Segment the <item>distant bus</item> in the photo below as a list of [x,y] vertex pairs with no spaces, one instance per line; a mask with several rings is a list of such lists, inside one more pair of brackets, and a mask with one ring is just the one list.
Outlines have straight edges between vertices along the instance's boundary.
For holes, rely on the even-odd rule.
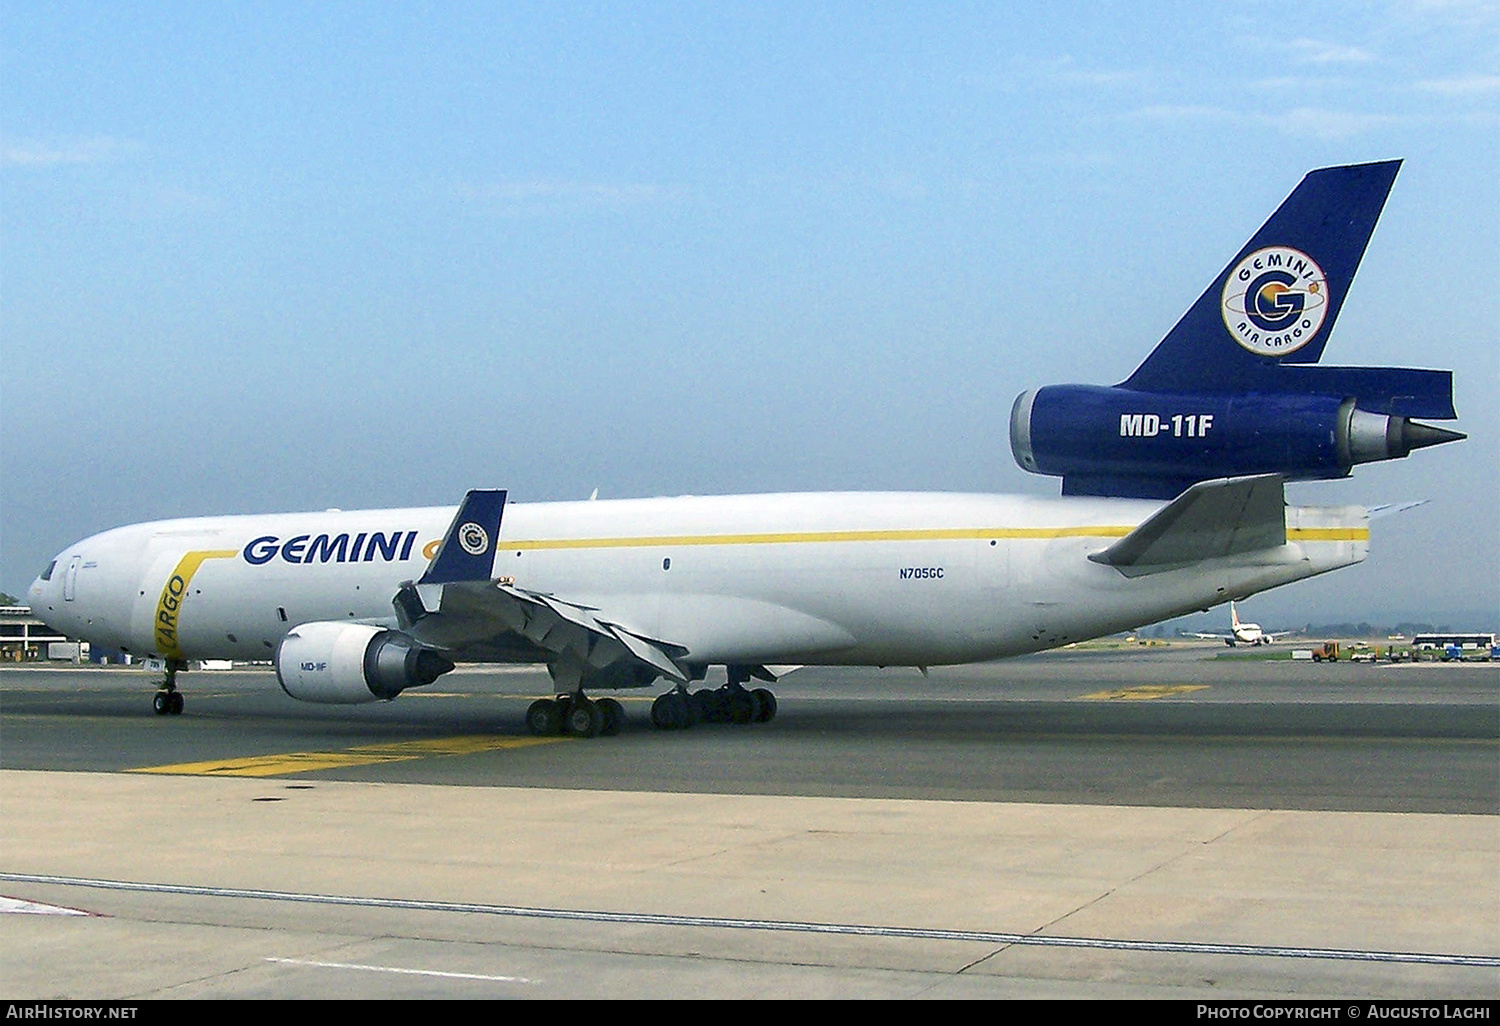
[[1421,633],[1414,635],[1412,643],[1413,647],[1419,649],[1445,649],[1450,646],[1457,646],[1461,649],[1488,649],[1496,644],[1496,633]]

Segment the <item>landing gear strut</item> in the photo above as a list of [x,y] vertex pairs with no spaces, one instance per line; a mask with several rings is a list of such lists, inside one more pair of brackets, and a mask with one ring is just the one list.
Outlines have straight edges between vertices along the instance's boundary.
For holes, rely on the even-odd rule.
[[184,708],[184,698],[176,688],[176,676],[179,671],[186,668],[186,662],[179,660],[167,660],[164,678],[158,691],[153,698],[153,710],[156,715],[180,715]]

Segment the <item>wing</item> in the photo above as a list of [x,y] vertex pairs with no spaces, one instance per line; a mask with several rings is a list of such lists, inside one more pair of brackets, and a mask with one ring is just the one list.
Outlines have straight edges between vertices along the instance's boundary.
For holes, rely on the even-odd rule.
[[393,602],[402,631],[457,660],[545,662],[561,687],[635,687],[648,685],[661,676],[681,682],[690,678],[678,661],[688,649],[635,631],[601,609],[493,579],[493,568],[506,495],[505,491],[469,491],[427,570],[418,581],[403,583]]

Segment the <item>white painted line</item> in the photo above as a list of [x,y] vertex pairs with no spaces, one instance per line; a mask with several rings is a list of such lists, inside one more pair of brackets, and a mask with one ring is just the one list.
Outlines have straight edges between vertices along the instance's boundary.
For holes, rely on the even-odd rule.
[[0,914],[22,914],[87,916],[94,915],[88,911],[36,902],[9,896],[0,895]]
[[527,978],[507,976],[474,974],[384,966],[266,957],[265,961],[274,963],[312,967],[342,969],[458,979],[529,984],[533,981]]
[[1500,956],[1473,954],[1308,947],[1277,945],[1109,938],[955,929],[919,928],[868,924],[746,919],[654,913],[639,913],[327,894],[96,879],[35,874],[0,872],[0,881],[34,883],[127,891],[438,912],[449,912],[555,920],[807,933],[812,934],[962,941],[1009,945],[1103,949],[1163,953],[1184,953],[1490,967],[1500,967]]

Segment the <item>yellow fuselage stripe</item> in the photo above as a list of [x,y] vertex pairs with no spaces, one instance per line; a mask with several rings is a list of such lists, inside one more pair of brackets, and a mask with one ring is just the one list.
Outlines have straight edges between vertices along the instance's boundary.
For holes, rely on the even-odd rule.
[[654,536],[547,539],[502,541],[502,546],[518,550],[728,545],[871,542],[888,542],[938,540],[1047,539],[1069,537],[1124,537],[1134,528],[1129,526],[1085,526],[1081,527],[912,529]]
[[[1132,525],[1097,525],[1070,527],[914,529],[690,535],[502,540],[501,547],[520,551],[535,550],[819,543],[894,542],[945,540],[996,540],[1003,539],[1042,540],[1077,537],[1115,539],[1125,537],[1136,528]],[[1348,541],[1369,539],[1368,527],[1343,528],[1288,528],[1288,541]]]
[[178,636],[180,612],[192,578],[203,562],[209,559],[231,558],[239,554],[239,550],[206,550],[185,553],[164,585],[158,601],[153,624],[153,633],[156,651],[164,657],[178,659],[182,657]]

